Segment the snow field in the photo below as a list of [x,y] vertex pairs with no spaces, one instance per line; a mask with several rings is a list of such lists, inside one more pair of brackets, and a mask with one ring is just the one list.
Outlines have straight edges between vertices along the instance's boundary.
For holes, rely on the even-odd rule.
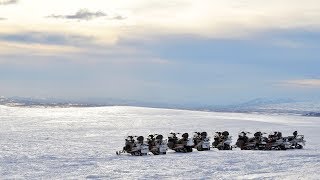
[[[286,115],[267,115],[238,113],[202,112],[178,110],[159,109],[132,107],[67,108],[29,108],[0,106],[0,179],[120,179],[320,179],[320,149],[320,118]],[[182,132],[207,131],[212,138],[214,132],[228,130],[233,138],[234,145],[239,131],[261,131],[266,132],[281,131],[284,136],[291,135],[293,131],[298,130],[299,134],[304,134],[307,143],[304,149],[300,150],[274,151],[242,151],[238,149],[231,151],[222,151],[214,150],[203,152],[194,151],[186,154],[169,151],[167,155],[140,157],[135,157],[127,155],[116,156],[114,151],[121,150],[124,144],[124,138],[128,135],[142,135],[146,137],[149,133],[161,133],[166,137],[171,130],[178,132]]]

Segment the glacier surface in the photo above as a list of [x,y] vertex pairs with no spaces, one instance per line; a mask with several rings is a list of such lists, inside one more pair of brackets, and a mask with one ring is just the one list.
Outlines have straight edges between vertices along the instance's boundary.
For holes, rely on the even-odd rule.
[[[278,115],[210,112],[201,112],[193,111],[113,106],[115,107],[65,108],[37,108],[0,106],[0,179],[151,179],[320,179],[320,118],[289,115]],[[136,157],[125,155],[117,156],[114,151],[121,150],[124,144],[124,138],[128,135],[142,135],[146,136],[150,133],[161,133],[166,136],[170,131],[181,132],[207,131],[212,138],[214,132],[228,130],[233,137],[233,145],[240,131],[261,131],[265,132],[282,131],[284,136],[291,135],[293,131],[298,130],[299,134],[304,134],[307,141],[306,146],[301,150],[273,151],[243,151],[236,149],[229,151],[222,151],[214,150],[203,152],[196,151],[186,154],[169,151],[167,155]]]

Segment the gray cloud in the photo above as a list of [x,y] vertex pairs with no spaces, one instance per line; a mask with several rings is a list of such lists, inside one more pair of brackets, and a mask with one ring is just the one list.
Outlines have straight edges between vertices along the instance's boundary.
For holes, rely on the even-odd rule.
[[84,20],[90,20],[94,18],[97,18],[106,16],[108,15],[101,11],[93,12],[91,12],[87,9],[79,9],[75,14],[65,15],[57,15],[53,14],[46,17],[53,18],[58,18],[67,19]]
[[7,18],[4,18],[0,17],[0,21],[3,20],[7,20]]
[[126,17],[119,15],[116,16],[111,19],[118,20],[122,20],[126,19]]
[[307,88],[305,87],[314,88],[320,88],[320,79],[298,79],[296,80],[290,80],[282,82],[281,85],[295,87]]
[[20,32],[22,33],[1,34],[0,35],[0,41],[16,42],[27,43],[52,44],[50,45],[83,45],[90,44],[90,42],[94,41],[94,37],[88,36],[83,36],[72,34],[61,34],[57,33],[37,32]]
[[0,5],[7,5],[14,4],[18,3],[18,0],[0,0]]

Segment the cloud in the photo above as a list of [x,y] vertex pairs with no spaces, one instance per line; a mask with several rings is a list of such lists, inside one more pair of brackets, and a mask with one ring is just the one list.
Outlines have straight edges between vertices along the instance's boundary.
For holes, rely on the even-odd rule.
[[[0,57],[16,57],[15,61],[18,65],[23,61],[24,57],[47,56],[64,57],[68,56],[76,65],[77,63],[84,64],[93,64],[106,63],[126,66],[127,65],[139,65],[148,64],[167,65],[172,63],[168,60],[152,54],[138,47],[132,46],[129,44],[115,44],[111,45],[100,43],[94,36],[83,36],[75,34],[67,34],[47,32],[30,32],[7,33],[0,33]],[[10,59],[3,58],[0,63],[14,63]]]
[[285,86],[291,86],[305,88],[320,88],[320,79],[299,79],[297,80],[290,80],[282,82],[281,84]]
[[81,53],[86,49],[91,46],[95,46],[94,37],[77,35],[75,34],[67,34],[47,32],[18,32],[14,33],[0,33],[0,57],[6,55],[24,56],[31,55],[44,56],[49,55],[53,55],[58,56],[65,53]]
[[[10,27],[15,26],[21,29],[26,29],[30,28],[37,30],[44,29],[48,30],[55,29],[62,32],[69,31],[76,31],[85,34],[95,34],[99,33],[100,38],[106,34],[111,34],[112,37],[104,38],[113,40],[122,36],[130,36],[138,33],[145,34],[152,32],[156,33],[171,34],[190,34],[208,37],[236,39],[249,38],[256,34],[267,34],[270,30],[293,29],[300,29],[313,31],[317,31],[320,27],[320,2],[316,0],[312,0],[308,3],[304,3],[300,0],[271,0],[267,2],[254,0],[239,0],[241,1],[227,0],[222,2],[217,0],[205,0],[200,2],[189,0],[176,0],[168,2],[144,0],[134,2],[127,0],[114,2],[97,0],[91,1],[79,1],[75,0],[61,1],[48,1],[34,0],[36,3],[21,3],[21,11],[16,13],[10,9],[3,13],[10,19]],[[299,41],[295,42],[282,41],[278,42],[278,46],[292,47],[293,48],[300,47]],[[43,16],[54,19],[64,19],[61,21],[48,21],[48,19],[42,19]],[[98,22],[96,18],[114,21],[105,23]],[[89,23],[77,23],[82,20],[93,20]],[[76,9],[75,4],[88,9]],[[30,13],[30,9],[37,9],[37,11]],[[65,19],[75,20],[66,22]],[[21,23],[23,17],[23,25]],[[120,21],[124,19],[128,20]]]
[[0,0],[0,5],[7,5],[14,4],[18,3],[18,0]]
[[116,16],[111,19],[117,20],[121,20],[128,19],[126,17],[119,15]]
[[107,16],[108,15],[101,11],[93,12],[91,12],[87,9],[79,9],[75,14],[65,15],[56,15],[52,14],[52,15],[46,17],[53,18],[58,18],[67,19],[84,20],[90,20],[96,18]]
[[[22,43],[10,42],[0,41],[0,56],[13,55],[17,56],[24,57],[27,55],[49,56],[53,55],[57,55],[60,53],[75,53],[83,51],[79,48],[74,47],[70,46],[58,45],[51,45],[32,43],[33,44],[27,43]],[[7,60],[3,59],[5,60],[0,60],[0,64],[2,62],[7,62]]]
[[0,17],[0,21],[3,20],[7,20],[7,18],[4,18]]
[[[114,2],[104,1],[80,1],[75,0],[61,1],[46,1],[36,0],[35,6],[29,3],[20,3],[21,12],[15,14],[11,9],[5,10],[8,12],[1,12],[0,16],[8,17],[9,21],[0,21],[8,24],[6,28],[14,28],[20,31],[32,30],[39,31],[54,31],[64,33],[76,33],[84,35],[93,35],[102,42],[111,44],[124,37],[140,35],[143,39],[149,34],[187,34],[213,38],[238,39],[249,39],[258,35],[268,35],[269,31],[280,30],[291,30],[298,29],[318,32],[320,25],[320,11],[319,1],[315,1],[304,3],[298,0],[286,0],[280,3],[276,0],[271,0],[266,3],[262,1],[233,1],[229,0],[221,2],[216,0],[206,0],[202,2],[187,0],[181,0],[166,2],[151,1],[143,0],[136,2],[132,2],[128,0]],[[274,42],[276,46],[294,48],[300,48],[305,46],[299,41],[294,41],[285,39],[278,42]],[[74,4],[87,8],[79,10]],[[31,14],[30,9],[39,9]],[[42,18],[47,16],[47,20]]]
[[18,42],[25,43],[31,43],[59,45],[78,45],[89,44],[93,42],[94,41],[94,37],[89,36],[85,36],[73,34],[54,33],[50,32],[35,32],[37,31],[32,32],[28,31],[29,32],[8,33],[0,34],[0,41]]
[[[252,37],[253,35],[276,29],[291,29],[304,28],[310,30],[314,29],[317,30],[320,26],[319,1],[311,1],[308,3],[302,3],[298,0],[285,0],[280,3],[276,0],[271,0],[267,2],[251,0],[241,1],[236,1],[228,0],[222,2],[214,0],[205,0],[200,3],[196,1],[191,2],[191,4],[182,8],[174,8],[170,9],[166,8],[159,9],[156,7],[150,12],[148,18],[142,14],[147,10],[141,11],[141,22],[149,21],[151,27],[163,26],[162,31],[166,28],[172,32],[182,32],[195,34],[199,34],[203,36],[233,38],[231,39]],[[170,17],[174,13],[175,17]]]

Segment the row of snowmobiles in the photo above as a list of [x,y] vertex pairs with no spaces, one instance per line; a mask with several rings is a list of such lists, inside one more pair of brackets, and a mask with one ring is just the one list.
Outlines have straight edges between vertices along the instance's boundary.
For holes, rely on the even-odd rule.
[[194,132],[194,136],[190,138],[188,133],[176,133],[172,132],[168,134],[168,139],[164,139],[163,135],[159,134],[151,134],[148,136],[146,142],[143,136],[128,136],[125,140],[125,145],[121,151],[117,151],[116,154],[119,155],[124,153],[128,153],[134,156],[139,156],[148,155],[150,151],[152,154],[157,155],[166,154],[169,148],[170,149],[176,152],[181,152],[185,153],[192,152],[194,148],[200,151],[207,151],[213,148],[220,150],[231,150],[234,148],[239,148],[242,150],[275,150],[298,149],[302,149],[305,144],[304,135],[298,135],[297,131],[293,131],[293,136],[283,137],[281,132],[277,132],[271,133],[268,137],[264,136],[267,133],[258,132],[254,133],[252,138],[247,136],[252,133],[249,132],[240,132],[237,140],[236,144],[232,146],[232,136],[230,136],[228,131],[224,131],[222,132],[215,132],[212,144],[210,144],[210,138],[206,132]]
[[304,135],[298,135],[298,131],[294,131],[292,136],[283,137],[281,132],[275,132],[267,136],[263,136],[267,133],[263,133],[259,131],[259,132],[254,133],[253,137],[249,138],[247,135],[251,133],[249,132],[243,132],[239,133],[238,139],[236,143],[236,146],[240,148],[242,150],[277,150],[296,149],[302,149],[305,144]]
[[151,152],[155,155],[166,154],[168,148],[167,144],[167,140],[164,140],[162,135],[160,134],[150,134],[147,139],[147,141],[144,141],[144,137],[142,136],[128,136],[125,140],[125,146],[124,146],[122,151],[117,151],[116,154],[119,155],[123,153],[128,153],[134,156],[139,156],[148,155],[149,152]]

